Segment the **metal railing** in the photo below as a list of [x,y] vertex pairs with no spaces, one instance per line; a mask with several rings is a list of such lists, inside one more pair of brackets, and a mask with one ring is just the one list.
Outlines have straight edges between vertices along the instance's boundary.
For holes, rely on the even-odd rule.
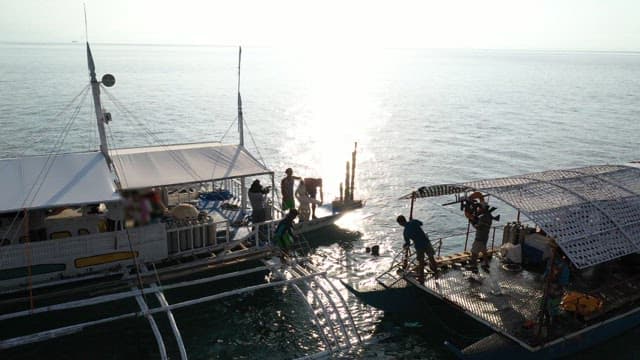
[[232,196],[237,199],[241,199],[242,197],[243,191],[241,183],[238,179],[224,179],[226,180],[221,180],[213,182],[213,189],[223,189],[229,191]]
[[[416,259],[415,252],[410,249],[412,248],[404,248],[402,252],[397,253],[392,260],[389,269],[375,278],[380,284],[382,279],[390,275],[395,275],[398,270],[406,271],[412,265],[414,265]],[[431,241],[432,246],[434,249],[436,256],[441,256],[442,247],[445,239],[458,238],[465,235],[464,253],[468,251],[468,243],[470,235],[477,231],[471,229],[470,222],[465,233],[455,234],[439,238],[435,240]],[[496,226],[492,226],[491,246],[487,248],[491,251],[495,251],[495,242],[496,232],[499,228],[504,229],[505,225],[500,225]],[[394,277],[395,281],[389,285],[385,286],[392,286],[403,277]]]

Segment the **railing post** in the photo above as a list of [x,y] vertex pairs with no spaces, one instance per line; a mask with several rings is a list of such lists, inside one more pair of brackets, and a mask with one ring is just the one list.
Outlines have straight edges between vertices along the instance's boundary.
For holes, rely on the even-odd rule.
[[498,227],[494,226],[493,228],[493,232],[492,239],[491,247],[492,251],[494,248],[495,238],[496,228]]
[[466,233],[465,245],[464,248],[464,252],[468,251],[467,250],[468,241],[469,237],[470,229],[471,224],[469,220]]

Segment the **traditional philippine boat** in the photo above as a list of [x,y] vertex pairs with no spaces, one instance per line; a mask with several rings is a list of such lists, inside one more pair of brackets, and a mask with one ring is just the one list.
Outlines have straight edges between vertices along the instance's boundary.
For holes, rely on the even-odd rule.
[[[494,227],[488,246],[492,258],[488,270],[478,272],[474,266],[469,266],[470,256],[468,242],[459,252],[442,254],[443,239],[432,241],[437,252],[438,273],[429,272],[422,284],[413,269],[415,256],[400,254],[390,269],[376,278],[376,283],[358,289],[346,286],[366,303],[389,312],[427,313],[431,316],[444,316],[448,313],[465,314],[486,328],[488,336],[471,344],[467,339],[453,339],[445,343],[458,357],[466,359],[492,359],[506,355],[520,359],[556,358],[579,352],[620,334],[640,324],[640,183],[640,163],[631,163],[626,165],[605,165],[539,172],[524,175],[454,184],[423,187],[402,198],[412,200],[456,194],[455,203],[461,204],[461,210],[469,212],[482,201],[497,200],[493,205],[509,204],[514,210],[515,219],[503,226]],[[434,311],[424,304],[424,298],[430,303],[451,306],[451,311]],[[469,227],[465,239],[474,233]]]
[[[138,317],[146,318],[153,331],[161,358],[168,358],[168,349],[153,314],[166,313],[180,358],[188,358],[173,310],[260,289],[288,284],[304,296],[328,352],[340,351],[362,340],[341,296],[323,272],[317,271],[301,257],[286,264],[271,259],[281,251],[270,241],[281,214],[271,205],[269,220],[259,223],[247,223],[246,178],[269,177],[273,185],[273,172],[256,159],[244,146],[241,98],[238,90],[239,144],[206,143],[161,145],[132,148],[109,148],[107,135],[111,114],[103,110],[101,91],[111,96],[106,88],[114,85],[116,79],[108,73],[98,82],[90,46],[86,45],[91,83],[82,94],[92,93],[100,140],[100,150],[74,153],[60,153],[58,145],[48,155],[0,159],[0,182],[4,186],[0,198],[0,341],[0,351],[79,332],[88,327]],[[231,289],[214,286],[224,279],[250,277],[254,282]],[[179,302],[169,303],[170,294],[196,287],[204,290],[189,298],[179,297]],[[112,98],[112,104],[126,115],[127,109]],[[321,220],[325,226],[334,222],[339,214]],[[280,276],[266,278],[270,272]],[[64,131],[73,125],[73,117]],[[299,232],[313,229],[301,227]]]

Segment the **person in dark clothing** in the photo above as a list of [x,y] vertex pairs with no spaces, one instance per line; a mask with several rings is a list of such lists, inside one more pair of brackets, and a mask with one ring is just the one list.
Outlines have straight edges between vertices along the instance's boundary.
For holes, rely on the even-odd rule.
[[437,263],[434,257],[435,252],[427,235],[422,228],[423,223],[417,219],[413,219],[408,222],[402,214],[396,218],[398,223],[399,224],[404,227],[403,235],[405,243],[403,247],[406,249],[410,246],[410,240],[413,240],[414,245],[416,252],[416,257],[418,261],[417,273],[419,282],[424,282],[425,253],[429,256],[430,268],[434,273],[437,272]]
[[274,236],[274,239],[276,243],[285,254],[286,254],[288,250],[293,244],[295,237],[292,231],[293,223],[294,219],[298,216],[298,211],[292,208],[287,214],[280,222],[276,228]]
[[255,179],[248,191],[248,196],[251,204],[252,210],[252,219],[253,223],[258,223],[266,221],[269,214],[267,214],[267,200],[266,196],[270,191],[270,187],[262,187],[259,180]]
[[476,218],[472,223],[476,230],[475,239],[472,245],[471,252],[471,257],[470,264],[471,270],[477,272],[477,265],[476,263],[480,253],[482,256],[482,268],[486,271],[488,271],[490,257],[488,253],[487,246],[493,218],[485,202],[478,207],[478,214]]
[[[321,204],[324,200],[323,198],[322,179],[320,178],[305,178],[304,183],[308,194],[311,199],[316,199],[317,193],[317,189],[320,188],[320,200]],[[315,214],[316,207],[316,203],[312,202],[311,205],[311,219],[316,219],[317,218]]]

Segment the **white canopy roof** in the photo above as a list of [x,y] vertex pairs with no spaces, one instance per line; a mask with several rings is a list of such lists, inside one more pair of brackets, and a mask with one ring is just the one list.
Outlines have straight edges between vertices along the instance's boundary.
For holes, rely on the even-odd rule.
[[2,187],[0,191],[0,212],[7,212],[33,208],[40,208],[114,201],[120,199],[119,195],[116,190],[112,175],[103,156],[100,152],[87,152],[85,153],[72,153],[47,156],[33,156],[21,158],[5,159],[0,159],[0,183]]
[[111,156],[123,190],[192,183],[238,177],[268,174],[273,173],[255,159],[247,150],[238,145],[223,145],[219,143],[202,143],[198,144],[173,145],[119,149],[111,150]]

